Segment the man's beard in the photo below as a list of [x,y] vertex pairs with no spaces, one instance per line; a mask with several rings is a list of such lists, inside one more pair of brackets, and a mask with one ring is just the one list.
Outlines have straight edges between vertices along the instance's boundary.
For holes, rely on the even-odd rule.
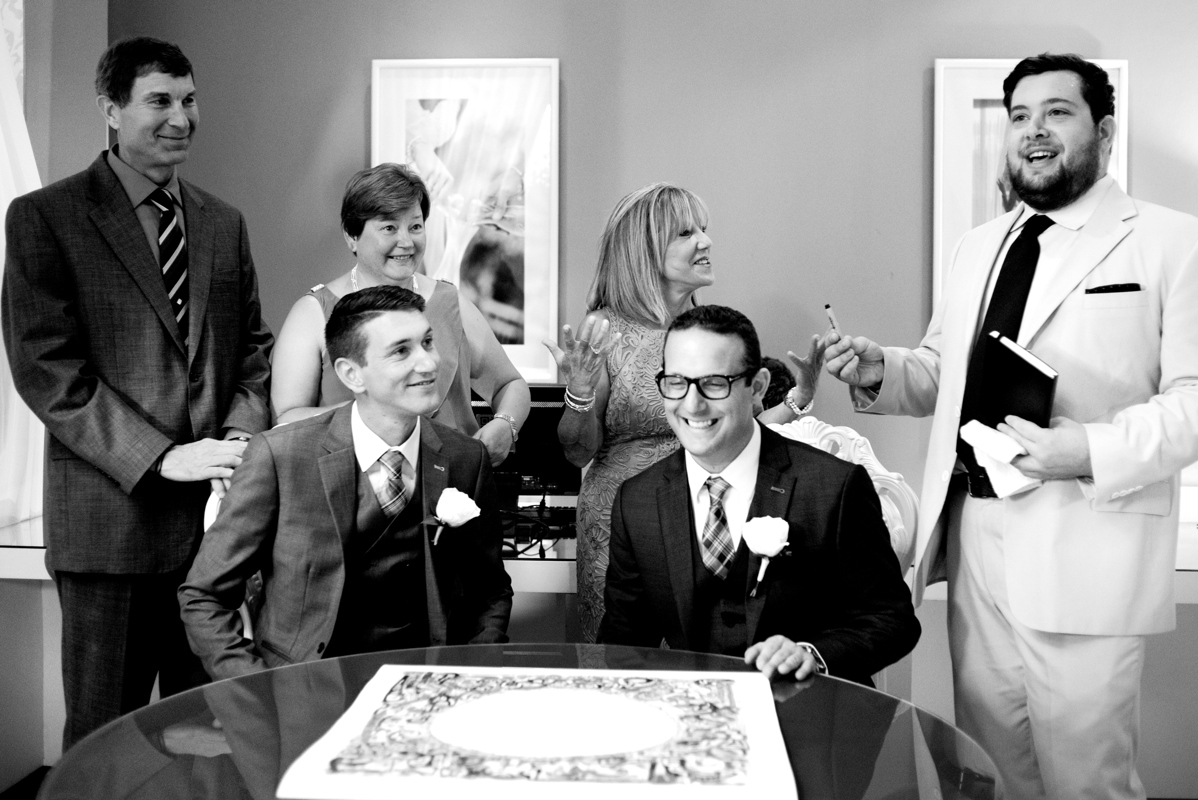
[[1060,209],[1074,202],[1102,177],[1101,140],[1095,136],[1079,155],[1075,163],[1062,162],[1059,169],[1041,185],[1035,185],[1026,178],[1020,168],[1023,162],[1021,158],[1013,164],[1010,155],[1007,160],[1007,169],[1011,184],[1018,197],[1034,209],[1042,212]]

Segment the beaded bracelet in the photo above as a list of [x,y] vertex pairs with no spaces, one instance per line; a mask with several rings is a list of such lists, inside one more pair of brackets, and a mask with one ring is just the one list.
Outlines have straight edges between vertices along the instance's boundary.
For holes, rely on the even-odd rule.
[[786,393],[783,402],[797,417],[801,417],[810,413],[814,406],[814,396],[804,407],[800,408],[792,397],[792,390]]

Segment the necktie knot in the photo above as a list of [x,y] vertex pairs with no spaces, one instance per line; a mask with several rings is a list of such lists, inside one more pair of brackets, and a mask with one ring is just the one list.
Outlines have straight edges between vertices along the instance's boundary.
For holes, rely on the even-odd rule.
[[387,477],[387,481],[379,495],[380,505],[385,514],[389,517],[396,517],[407,504],[406,490],[402,480],[402,469],[406,459],[398,450],[387,450],[379,457],[378,461],[382,466]]
[[711,498],[712,503],[722,503],[725,495],[731,488],[730,484],[725,480],[718,476],[711,476],[704,482]]
[[402,466],[406,460],[400,451],[396,450],[387,450],[380,456],[378,460],[393,478],[400,478],[402,474]]
[[1021,238],[1025,236],[1037,238],[1048,228],[1054,224],[1052,220],[1045,215],[1040,214],[1036,214],[1029,219],[1024,225],[1020,237]]
[[151,203],[162,213],[173,212],[174,206],[174,199],[170,192],[160,187],[153,190],[147,199]]

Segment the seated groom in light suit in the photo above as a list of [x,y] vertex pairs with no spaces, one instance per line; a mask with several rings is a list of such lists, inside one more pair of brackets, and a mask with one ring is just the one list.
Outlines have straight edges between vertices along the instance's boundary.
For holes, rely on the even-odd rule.
[[[191,646],[213,678],[225,678],[267,668],[328,657],[407,647],[505,642],[512,601],[511,584],[500,559],[502,541],[496,493],[487,452],[480,442],[425,418],[438,403],[434,385],[439,359],[420,296],[399,287],[379,286],[348,294],[335,305],[326,326],[327,349],[340,379],[355,393],[355,401],[336,410],[266,432],[251,440],[217,518],[205,537],[178,598]],[[477,503],[481,515],[454,528],[425,524],[446,489],[457,489]],[[264,600],[251,640],[243,639],[238,612],[248,578],[261,569]]]
[[[614,500],[601,642],[656,647],[663,639],[672,648],[741,656],[769,676],[790,675],[800,680],[817,671],[871,685],[870,676],[913,650],[921,631],[882,517],[880,503],[866,470],[815,448],[785,438],[755,422],[753,410],[768,389],[769,373],[762,365],[758,337],[750,320],[733,309],[711,305],[693,308],[677,318],[667,331],[658,383],[668,421],[683,449],[623,483]],[[759,583],[762,559],[748,545],[762,517],[776,517],[782,549],[770,559]]]

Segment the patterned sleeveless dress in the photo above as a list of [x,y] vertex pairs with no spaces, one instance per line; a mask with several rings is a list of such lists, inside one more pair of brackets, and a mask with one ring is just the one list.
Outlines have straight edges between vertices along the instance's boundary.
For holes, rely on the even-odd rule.
[[604,440],[582,482],[578,502],[577,542],[578,600],[582,634],[586,642],[595,642],[604,609],[603,596],[607,567],[612,505],[616,491],[623,481],[676,451],[679,444],[665,418],[663,404],[653,379],[660,368],[665,331],[646,327],[609,311],[610,326],[616,338],[606,363],[610,384],[610,392],[604,419]]

